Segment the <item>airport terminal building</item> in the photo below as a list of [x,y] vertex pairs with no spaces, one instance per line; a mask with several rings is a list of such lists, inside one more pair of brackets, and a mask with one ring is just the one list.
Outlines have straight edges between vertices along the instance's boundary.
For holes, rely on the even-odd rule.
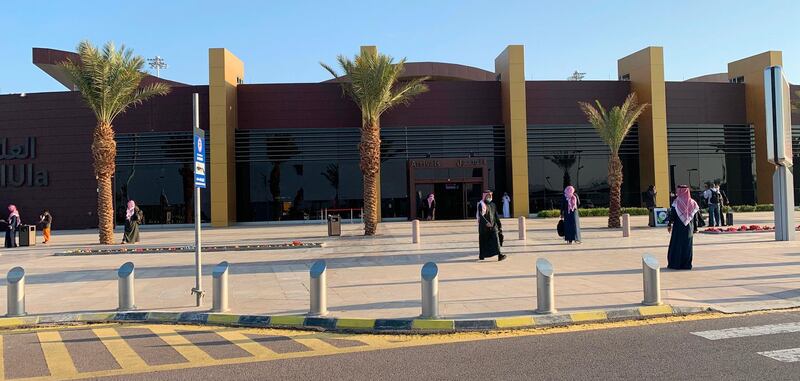
[[[607,149],[578,107],[578,102],[599,100],[606,108],[621,104],[631,91],[650,106],[623,143],[621,156],[624,168],[623,205],[641,206],[641,191],[655,184],[660,205],[667,205],[669,189],[676,184],[688,184],[698,191],[706,181],[720,180],[734,204],[771,203],[772,165],[766,161],[763,68],[782,64],[781,51],[769,51],[726,64],[728,71],[681,82],[664,81],[663,49],[651,46],[618,60],[618,81],[538,81],[525,79],[523,46],[511,44],[495,58],[493,71],[455,64],[432,62],[407,63],[404,77],[430,76],[429,91],[417,97],[409,106],[392,109],[382,117],[381,215],[385,219],[415,219],[421,198],[433,191],[437,199],[438,219],[470,219],[483,188],[511,195],[513,215],[520,216],[559,206],[564,183],[575,185],[585,206],[608,206]],[[209,85],[192,86],[148,76],[145,81],[165,81],[173,86],[172,92],[132,109],[115,120],[118,146],[117,170],[114,180],[115,205],[121,222],[126,199],[134,199],[144,212],[147,224],[193,223],[192,93],[200,93],[201,120],[210,154],[209,187],[202,192],[202,220],[223,227],[237,222],[319,220],[327,209],[344,213],[361,208],[362,187],[358,151],[360,112],[351,100],[343,96],[339,83],[248,84],[245,80],[245,65],[232,52],[217,47],[209,50]],[[16,203],[21,211],[23,223],[33,223],[43,207],[53,211],[56,229],[96,227],[96,188],[90,148],[95,119],[76,91],[0,95],[0,204]],[[74,53],[34,47],[33,63],[71,90],[72,86],[57,64]],[[796,110],[792,117],[796,145],[800,144],[800,115]],[[791,86],[794,101],[800,86]]]

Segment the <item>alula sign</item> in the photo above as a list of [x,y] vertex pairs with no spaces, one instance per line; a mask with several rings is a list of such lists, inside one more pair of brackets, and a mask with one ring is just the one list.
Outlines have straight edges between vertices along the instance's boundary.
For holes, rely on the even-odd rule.
[[29,137],[19,141],[10,141],[6,138],[0,138],[0,188],[13,187],[13,188],[26,187],[41,187],[48,186],[49,182],[49,176],[46,170],[37,169],[32,161],[36,159],[37,152],[36,137]]

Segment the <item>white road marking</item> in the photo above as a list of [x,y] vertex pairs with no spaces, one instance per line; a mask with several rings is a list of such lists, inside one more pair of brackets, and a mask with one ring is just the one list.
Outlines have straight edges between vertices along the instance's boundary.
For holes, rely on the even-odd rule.
[[758,354],[783,362],[796,362],[800,361],[800,348],[792,348],[790,349],[776,350],[772,351],[758,352]]
[[702,337],[711,340],[717,340],[735,338],[759,336],[765,335],[791,333],[800,332],[800,322],[796,322],[792,323],[787,323],[748,327],[742,327],[718,330],[714,330],[695,332],[690,332],[694,335]]

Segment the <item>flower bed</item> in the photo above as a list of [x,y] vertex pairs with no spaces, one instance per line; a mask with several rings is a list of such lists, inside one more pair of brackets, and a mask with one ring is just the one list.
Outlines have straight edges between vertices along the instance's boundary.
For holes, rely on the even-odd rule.
[[[55,253],[56,256],[104,255],[129,254],[165,254],[195,252],[195,246],[171,246],[169,247],[128,247],[101,249],[84,248]],[[203,246],[201,251],[206,252],[237,251],[275,250],[284,249],[320,248],[324,245],[321,243],[307,243],[296,240],[289,243],[269,244],[239,245],[223,245]]]
[[774,231],[774,227],[766,225],[742,225],[738,227],[731,226],[729,227],[709,227],[702,231],[703,233],[710,234],[725,234],[755,232],[769,232]]

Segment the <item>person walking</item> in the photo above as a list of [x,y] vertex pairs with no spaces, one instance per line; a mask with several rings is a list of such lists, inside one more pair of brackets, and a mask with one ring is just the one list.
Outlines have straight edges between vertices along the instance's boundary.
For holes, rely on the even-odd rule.
[[143,215],[139,207],[137,207],[134,200],[130,200],[127,204],[125,225],[124,226],[124,234],[122,242],[123,244],[128,243],[136,243],[140,241],[139,232],[139,225],[143,219]]
[[708,182],[705,186],[704,197],[708,204],[709,222],[709,226],[721,226],[721,221],[720,208],[721,196],[719,192],[715,186]]
[[20,216],[18,211],[15,205],[11,204],[8,207],[9,215],[7,219],[7,227],[5,237],[5,248],[14,248],[18,247],[17,240],[17,232],[21,223]]
[[691,193],[688,186],[682,185],[677,188],[677,196],[675,201],[672,205],[671,214],[668,225],[668,231],[671,235],[667,256],[668,264],[667,268],[678,270],[689,270],[692,268],[693,248],[693,235],[695,232],[695,226],[694,217],[700,208],[696,201],[691,198]]
[[580,226],[578,214],[578,208],[580,202],[573,186],[567,186],[564,191],[564,196],[561,203],[561,218],[564,222],[564,238],[570,245],[574,242],[581,243],[580,232]]
[[40,218],[39,222],[42,226],[43,239],[43,243],[46,244],[50,241],[51,235],[52,216],[47,208],[40,214]]
[[430,221],[431,221],[435,220],[435,216],[436,204],[435,197],[433,193],[430,193],[425,201],[426,219]]
[[714,187],[719,196],[719,214],[720,218],[719,221],[721,226],[728,226],[732,225],[732,221],[726,222],[726,216],[725,209],[730,205],[729,200],[726,193],[721,188],[721,180],[714,180]]
[[478,202],[476,215],[478,223],[479,241],[479,259],[482,260],[489,257],[498,256],[498,261],[502,261],[506,259],[506,255],[503,255],[500,250],[501,245],[500,238],[502,231],[502,226],[494,203],[492,202],[493,194],[491,190],[487,190],[483,193],[481,201]]
[[511,199],[507,192],[504,192],[502,199],[503,206],[502,207],[503,214],[503,218],[511,218],[510,209],[510,205]]
[[656,196],[657,194],[654,185],[649,185],[648,189],[643,195],[645,207],[648,209],[648,216],[649,214],[648,223],[648,227],[655,227],[655,217],[654,210],[656,207]]

